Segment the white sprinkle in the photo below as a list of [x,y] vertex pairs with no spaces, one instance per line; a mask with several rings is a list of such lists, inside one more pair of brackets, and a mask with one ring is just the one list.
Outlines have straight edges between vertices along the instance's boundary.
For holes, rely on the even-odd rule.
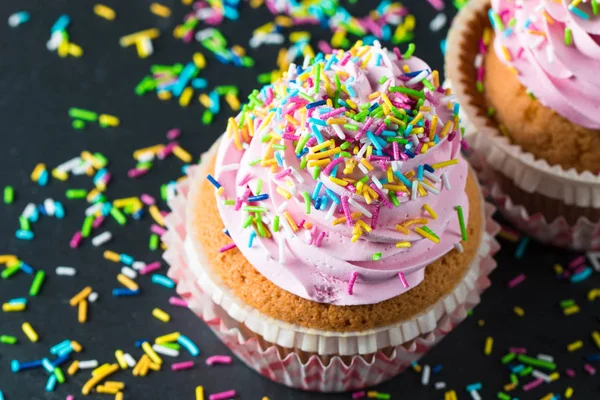
[[432,181],[436,183],[440,183],[441,181],[441,179],[437,176],[434,174],[430,172],[425,170],[423,173],[423,175]]
[[140,261],[136,261],[134,262],[133,262],[132,266],[134,270],[138,271],[146,267],[146,263]]
[[[441,103],[446,104],[450,102],[454,102],[456,99],[456,95],[452,94],[445,96],[440,99]],[[443,124],[442,125],[443,127]]]
[[240,168],[240,164],[238,163],[234,163],[232,164],[222,165],[221,167],[221,171],[225,172],[228,171],[234,171],[239,169]]
[[483,64],[483,54],[477,54],[477,55],[475,58],[474,64],[475,68],[479,69]]
[[471,398],[474,400],[481,400],[481,396],[479,394],[476,390],[471,390],[473,391],[470,391]]
[[363,157],[366,152],[368,145],[366,142],[360,149],[357,154],[357,158],[363,158]]
[[131,279],[136,279],[137,277],[137,272],[133,269],[127,266],[123,266],[121,270],[121,273]]
[[439,195],[439,190],[432,187],[431,186],[426,184],[422,184],[421,186],[427,191],[432,193],[436,195]]
[[341,140],[343,140],[345,139],[345,135],[344,133],[338,124],[334,124],[333,123],[332,128]]
[[305,239],[307,244],[311,242],[312,238],[312,234],[310,230],[304,230],[305,235]]
[[152,40],[147,37],[142,36],[138,41],[138,52],[144,56],[141,57],[147,57],[153,54],[154,50],[153,47]]
[[283,265],[285,264],[285,239],[282,235],[279,240],[279,263]]
[[546,47],[547,59],[549,64],[553,64],[554,60],[554,50],[553,46],[549,45]]
[[304,57],[303,64],[302,68],[304,69],[307,69],[310,63],[311,59],[312,58],[308,55],[307,55]]
[[586,256],[592,265],[594,269],[598,272],[600,272],[600,252],[587,252]]
[[297,171],[295,167],[291,166],[289,167],[290,169],[292,174],[299,183],[304,183],[305,180],[304,179],[301,174]]
[[441,176],[442,176],[443,185],[446,190],[451,190],[451,186],[447,175],[446,172],[443,172]]
[[124,359],[127,364],[130,368],[133,368],[136,364],[136,362],[132,355],[128,353],[125,353],[124,355]]
[[45,199],[43,204],[47,214],[49,215],[47,216],[54,216],[55,210],[55,205],[54,201],[50,198],[46,198],[48,199]]
[[396,172],[402,169],[403,163],[402,161],[392,161],[391,163],[393,172]]
[[111,232],[107,231],[96,236],[91,240],[92,244],[94,247],[98,247],[106,243],[112,239],[112,235]]
[[550,382],[550,378],[549,375],[545,374],[538,370],[535,370],[535,368],[532,372],[532,376],[533,376],[536,378],[541,379],[545,382],[548,383]]
[[429,365],[424,365],[422,373],[421,382],[423,386],[427,386],[429,383],[431,370]]
[[93,359],[95,360],[91,360],[79,361],[79,369],[90,369],[95,368],[99,365],[97,360]]
[[62,33],[58,31],[57,31],[52,34],[52,35],[48,42],[47,42],[46,46],[49,51],[53,51],[57,50],[60,44],[62,43],[63,39]]
[[358,163],[357,165],[359,169],[360,169],[362,173],[363,171],[363,174],[367,175],[369,171],[368,170],[362,163]]
[[85,161],[78,165],[73,168],[72,167],[71,173],[74,175],[78,176],[86,174],[86,170],[93,165],[89,162]]
[[85,215],[87,216],[91,216],[102,210],[103,204],[101,203],[97,203],[89,207],[85,210]]
[[88,301],[91,303],[95,303],[98,300],[99,296],[97,292],[92,292],[88,297]]
[[416,200],[418,196],[418,180],[417,182],[416,180],[412,182],[411,195],[411,200]]
[[156,353],[167,356],[172,357],[178,357],[179,355],[179,351],[175,349],[171,349],[171,348],[156,344],[155,343],[152,347],[152,348]]
[[410,135],[410,136],[412,140],[413,144],[415,147],[419,145],[419,139],[417,135],[414,134]]
[[462,244],[459,242],[457,242],[454,246],[459,253],[462,253],[464,250]]
[[64,266],[60,266],[56,268],[56,274],[60,276],[75,276],[76,274],[76,269],[72,267]]
[[288,206],[288,201],[285,201],[279,206],[277,210],[277,214],[281,214],[287,210]]
[[371,179],[375,185],[376,186],[381,190],[383,190],[383,185],[382,185],[380,180],[374,175],[371,178]]
[[287,238],[292,239],[295,237],[294,233],[286,217],[280,217],[280,226],[283,226],[284,229],[283,229],[287,235]]
[[430,74],[430,70],[426,69],[425,69],[415,76],[406,82],[405,81],[405,86],[412,86],[423,81]]
[[28,219],[33,215],[36,209],[36,208],[35,204],[31,203],[28,203],[24,209],[22,213],[22,216]]
[[167,201],[169,201],[173,199],[177,195],[176,186],[175,184],[170,184],[167,186],[166,193]]
[[435,389],[441,390],[446,388],[446,383],[442,381],[438,382],[437,381],[434,385]]
[[434,32],[436,32],[440,30],[445,26],[447,22],[447,18],[445,14],[444,13],[440,13],[433,19],[432,19],[429,25],[429,29]]
[[150,151],[146,151],[148,152],[141,153],[137,158],[137,161],[142,162],[149,162],[154,160],[155,156],[154,152]]
[[290,63],[289,67],[288,68],[288,78],[292,79],[295,78],[295,75],[297,67],[295,63]]
[[195,37],[197,41],[201,42],[206,39],[210,38],[214,34],[215,30],[212,28],[209,28],[198,31],[195,36]]
[[539,353],[537,356],[538,359],[546,361],[551,363],[554,362],[554,357],[550,355]]
[[373,217],[372,216],[372,213],[365,208],[353,199],[349,197],[348,202],[349,204],[353,206],[357,209],[364,215],[369,218]]
[[82,163],[82,159],[79,157],[75,157],[63,163],[56,167],[56,169],[61,171],[64,172],[68,172],[72,170],[74,168],[78,166]]
[[331,220],[335,211],[337,205],[335,204],[337,203],[332,203],[325,217],[326,220]]

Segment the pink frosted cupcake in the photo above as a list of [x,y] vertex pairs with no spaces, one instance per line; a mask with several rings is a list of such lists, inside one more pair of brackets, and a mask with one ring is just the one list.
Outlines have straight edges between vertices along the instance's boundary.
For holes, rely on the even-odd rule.
[[470,141],[483,162],[482,178],[503,214],[530,235],[542,241],[582,250],[600,248],[600,97],[600,9],[597,0],[579,2],[539,0],[523,1],[495,0],[473,0],[461,12],[455,21],[448,39],[447,58],[447,73],[458,100],[463,106]]
[[477,183],[460,153],[461,133],[451,95],[439,87],[436,76],[423,61],[375,46],[356,45],[349,51],[319,57],[301,67],[291,66],[282,80],[251,95],[247,108],[228,124],[227,131],[180,187],[180,194],[172,203],[173,212],[167,219],[170,230],[165,239],[170,248],[164,256],[172,266],[170,275],[179,281],[178,289],[193,309],[244,362],[272,380],[293,387],[324,392],[352,390],[374,385],[403,371],[462,320],[488,284],[487,275],[495,265],[490,256],[498,248],[491,235],[495,228]]

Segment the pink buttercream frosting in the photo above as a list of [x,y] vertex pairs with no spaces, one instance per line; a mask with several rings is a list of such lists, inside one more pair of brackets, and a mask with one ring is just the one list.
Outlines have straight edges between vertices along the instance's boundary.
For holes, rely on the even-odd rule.
[[[492,9],[502,20],[504,24],[494,24],[496,35],[494,46],[497,55],[507,65],[516,67],[521,83],[532,92],[540,102],[576,124],[591,129],[600,129],[600,15],[591,0],[581,2],[576,8],[570,7],[571,1],[561,0],[492,0]],[[506,50],[511,55],[506,57]]]
[[[460,244],[461,234],[455,206],[461,206],[467,220],[470,206],[465,191],[468,167],[460,155],[461,130],[454,126],[453,97],[440,88],[423,89],[423,83],[411,81],[403,68],[418,72],[431,81],[431,72],[425,63],[415,58],[404,60],[378,46],[371,46],[371,56],[359,59],[338,52],[336,62],[321,61],[322,76],[319,90],[315,89],[314,64],[303,69],[292,66],[280,82],[263,88],[257,98],[263,105],[258,112],[243,114],[231,120],[227,133],[223,135],[217,155],[215,177],[224,191],[217,199],[220,214],[229,234],[241,252],[261,274],[281,288],[305,299],[338,305],[360,305],[377,303],[399,295],[421,283],[424,277],[424,268]],[[384,128],[382,118],[367,118],[361,122],[354,121],[335,107],[324,105],[308,109],[305,105],[329,98],[335,88],[327,88],[327,80],[334,86],[336,74],[346,87],[340,97],[348,104],[367,104],[384,103],[382,94],[388,93],[387,99],[400,108],[415,103],[415,99],[388,89],[407,87],[425,94],[423,117],[425,133],[405,134],[409,144],[401,144],[396,154],[390,145],[378,159],[370,157],[371,170],[357,166],[351,171],[343,171],[351,158],[359,165],[362,154],[346,154],[344,161],[321,167],[320,174],[313,180],[314,167],[303,168],[296,152],[297,143],[306,135],[310,136],[307,148],[329,140],[337,147],[346,141],[351,143],[348,152],[370,144],[374,134],[382,138],[399,128],[393,123]],[[389,167],[398,174],[417,173],[420,165],[426,167],[454,159],[455,164],[437,167],[421,185],[429,184],[432,189],[413,198],[412,191],[398,195],[399,205],[390,204],[386,179]],[[263,207],[261,222],[270,232],[271,237],[261,237],[252,226],[244,228],[248,221],[247,206]],[[334,225],[333,221],[346,215],[342,203],[347,204],[349,213],[362,212],[363,228],[357,228],[357,222]],[[357,180],[366,176],[369,180],[364,184],[386,197],[369,200],[357,193]],[[273,143],[277,143],[280,163],[273,168],[259,163]],[[318,123],[320,115],[323,122],[330,118],[344,118],[358,128],[354,130]],[[428,221],[411,227],[409,234],[398,231],[396,225],[417,217]],[[438,244],[411,229],[424,225],[440,238]],[[438,118],[435,140],[431,142],[427,137],[434,115]],[[254,136],[245,138],[238,126],[252,125]],[[263,200],[250,202],[261,179]],[[339,179],[348,179],[355,183],[345,187],[329,177],[334,175]],[[315,198],[329,202],[317,211]],[[310,212],[306,213],[306,192],[311,197]],[[438,215],[435,219],[424,209],[425,203]],[[300,228],[292,230],[286,212]],[[397,242],[410,243],[410,248],[397,248]],[[442,138],[443,127],[450,121],[450,128]],[[274,225],[277,216],[281,228],[276,232]],[[280,187],[292,196],[289,200],[282,194]],[[425,143],[429,148],[425,153],[422,147]]]

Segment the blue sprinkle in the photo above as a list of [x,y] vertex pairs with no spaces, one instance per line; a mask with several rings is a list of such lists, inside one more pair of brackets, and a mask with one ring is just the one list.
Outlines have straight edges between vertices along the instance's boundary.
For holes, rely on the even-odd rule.
[[112,205],[109,203],[104,203],[102,207],[102,214],[103,216],[107,216],[109,215],[112,208]]
[[435,171],[433,167],[432,167],[428,164],[424,164],[424,166],[425,170],[431,173],[433,173]]
[[[312,196],[312,200],[316,201],[320,193],[323,183],[320,181],[318,181],[313,192]],[[317,208],[316,206],[315,208]]]
[[122,297],[135,296],[141,294],[140,290],[132,290],[124,288],[117,288],[113,289],[112,294],[115,297]]
[[18,230],[17,230],[15,235],[16,237],[17,238],[23,240],[31,240],[34,238],[34,234],[32,231]]
[[59,343],[55,345],[50,348],[50,353],[54,355],[58,354],[61,349],[64,348],[69,348],[71,347],[71,343],[70,340],[64,340],[64,341]]
[[55,206],[55,214],[54,212],[55,217],[59,219],[63,219],[65,215],[64,207],[63,206],[61,202],[56,201],[54,202]]
[[123,253],[121,254],[120,255],[120,262],[126,265],[131,266],[135,260],[134,259],[134,258],[129,255]]
[[327,188],[326,189],[326,193],[329,198],[336,204],[340,204],[341,202],[337,195],[331,190]]
[[152,282],[156,284],[158,284],[167,288],[173,288],[175,285],[174,281],[167,277],[163,275],[158,274],[154,274],[152,277]]
[[252,248],[254,239],[256,237],[256,233],[255,231],[251,231],[248,243],[248,248]]
[[280,154],[280,152],[275,152],[275,156],[278,166],[282,167],[284,164],[283,160]]
[[592,269],[590,267],[586,267],[585,269],[580,272],[576,274],[571,276],[570,281],[572,283],[577,283],[585,280],[590,277],[592,273]]
[[48,379],[48,380],[46,384],[45,389],[47,392],[51,392],[54,391],[57,382],[57,378],[56,375],[52,373]]
[[323,196],[318,199],[321,200],[320,205],[320,209],[323,210],[327,209],[328,204],[328,200],[329,198],[327,196]]
[[20,269],[24,272],[29,275],[32,275],[34,271],[34,269],[29,265],[24,262],[21,262]]
[[196,78],[191,81],[191,86],[195,89],[199,90],[204,89],[208,86],[208,83],[206,79],[200,78]]
[[257,196],[251,196],[248,198],[248,202],[256,202],[266,200],[269,198],[269,195],[265,193],[266,194],[255,195]]
[[407,179],[404,175],[399,172],[401,171],[396,171],[392,173],[408,188],[411,188],[412,186],[412,185],[411,181]]
[[67,28],[71,21],[69,16],[65,14],[62,14],[56,21],[53,25],[50,30],[50,33],[53,33],[57,31],[63,31]]
[[309,150],[306,146],[301,152],[296,155],[296,159],[297,157],[298,159],[302,157],[307,153],[309,152]]
[[231,236],[228,230],[225,228],[223,231],[224,234],[230,237],[231,237]]
[[210,173],[209,175],[208,173],[207,178],[213,185],[216,189],[220,189],[221,188],[221,184],[216,180],[215,179]]
[[38,221],[39,217],[39,211],[37,207],[33,209],[33,211],[29,217],[29,220],[34,223]]
[[308,121],[316,125],[323,126],[327,126],[327,125],[326,121],[320,120],[322,119],[308,118]]
[[515,251],[515,258],[520,259],[523,255],[529,242],[529,237],[525,236],[524,236],[519,243]]
[[460,105],[457,101],[454,105],[453,110],[454,115],[458,115],[460,110]]
[[70,353],[73,350],[69,347],[70,348],[66,349],[68,352],[62,354],[52,362],[53,367],[55,368],[63,364],[69,359]]
[[41,366],[42,366],[42,360],[38,360],[29,362],[21,363],[20,362],[16,360],[12,360],[11,363],[11,369],[13,372],[17,372],[23,370],[37,368]]
[[571,4],[571,5],[568,6],[569,11],[581,18],[587,20],[589,20],[589,16],[587,13],[580,9],[576,7]]
[[405,153],[409,158],[414,158],[415,156],[415,155],[412,151],[408,150],[406,150]]
[[323,143],[324,141],[323,137],[321,133],[318,129],[316,125],[312,125],[311,128],[311,129],[319,144]]
[[319,197],[315,200],[315,202],[314,206],[316,210],[320,210],[321,206],[322,199],[323,198]]
[[332,64],[337,62],[338,60],[335,56],[331,56],[327,61],[325,65],[324,70],[326,71],[330,70]]
[[27,299],[25,298],[15,298],[8,301],[9,304],[27,304]]
[[478,391],[482,389],[482,384],[479,382],[478,382],[466,386],[466,391],[469,392],[470,392],[474,390]]
[[[325,100],[320,100],[312,103],[308,103],[305,107],[307,109],[309,109],[314,108],[323,105],[327,104]],[[296,91],[297,93],[297,90]]]
[[47,372],[52,374],[54,370],[54,367],[51,361],[47,358],[43,358],[42,361],[42,365]]
[[177,340],[177,342],[187,350],[192,356],[196,356],[199,354],[199,350],[197,346],[187,337],[183,335],[180,335]]
[[422,164],[418,166],[417,175],[417,179],[418,181],[422,181],[423,179],[424,167]]

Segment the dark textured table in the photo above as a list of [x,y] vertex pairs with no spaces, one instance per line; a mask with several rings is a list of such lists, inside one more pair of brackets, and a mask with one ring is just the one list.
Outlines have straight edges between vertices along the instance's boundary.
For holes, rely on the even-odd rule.
[[[207,367],[202,364],[206,356],[229,353],[204,324],[187,310],[171,307],[166,301],[174,292],[151,283],[148,277],[139,278],[143,296],[119,299],[111,296],[120,266],[102,258],[104,248],[127,253],[142,261],[160,260],[161,253],[148,251],[149,218],[130,220],[124,229],[109,221],[106,226],[114,235],[113,241],[103,248],[93,248],[88,241],[79,250],[70,250],[67,242],[82,223],[85,202],[65,199],[66,188],[92,188],[89,177],[73,177],[67,182],[54,181],[42,188],[30,181],[29,175],[38,161],[53,167],[85,150],[103,152],[109,159],[114,179],[106,194],[112,199],[147,193],[159,197],[159,185],[180,176],[181,161],[173,158],[159,162],[145,178],[129,180],[125,172],[134,165],[132,150],[165,141],[165,132],[174,126],[183,129],[182,145],[197,156],[209,146],[224,129],[228,112],[221,113],[209,127],[200,123],[203,108],[197,103],[183,109],[174,101],[160,101],[152,94],[140,98],[133,93],[134,86],[148,72],[150,64],[188,62],[193,52],[201,49],[197,42],[187,45],[173,38],[171,31],[188,9],[177,0],[162,1],[173,9],[173,16],[164,20],[149,13],[148,2],[105,0],[119,15],[112,23],[92,14],[93,1],[39,0],[0,3],[0,22],[19,9],[31,12],[32,21],[15,29],[0,24],[0,115],[1,129],[0,186],[13,185],[17,193],[14,205],[0,205],[0,253],[12,253],[36,268],[45,270],[49,275],[39,296],[30,299],[26,313],[0,313],[0,333],[19,336],[19,345],[0,344],[0,387],[7,400],[64,399],[67,394],[78,394],[90,374],[79,373],[51,393],[44,392],[47,374],[41,369],[12,374],[10,360],[32,360],[47,356],[49,347],[65,339],[78,340],[86,348],[80,359],[97,359],[101,362],[113,362],[113,351],[118,348],[140,355],[134,341],[178,330],[193,339],[202,350],[195,369],[183,372],[162,371],[140,379],[122,371],[114,378],[127,382],[126,399],[193,399],[195,386],[203,384],[208,394],[235,388],[242,399],[324,398],[328,396],[293,391],[264,379],[236,360],[232,366]],[[551,266],[571,260],[576,255],[531,243],[521,260],[514,259],[515,244],[506,242],[498,257],[499,267],[492,275],[493,286],[483,295],[482,302],[468,319],[422,360],[423,364],[444,366],[439,373],[432,375],[432,382],[443,381],[463,399],[471,397],[463,388],[472,382],[482,382],[481,397],[491,399],[508,382],[509,372],[498,361],[510,346],[526,347],[533,356],[541,352],[554,355],[562,376],[566,367],[578,371],[575,379],[565,377],[527,393],[517,390],[511,393],[521,399],[538,399],[550,391],[561,395],[567,386],[572,386],[578,399],[599,398],[598,378],[583,372],[583,356],[597,352],[589,333],[600,328],[597,303],[586,301],[586,291],[600,284],[597,275],[577,285],[557,280]],[[268,45],[250,53],[257,61],[253,70],[220,65],[207,51],[208,67],[200,74],[209,81],[209,88],[221,84],[238,85],[244,97],[256,86],[256,74],[273,69],[278,47]],[[436,13],[425,0],[405,2],[418,19],[416,54],[439,70],[443,68],[439,42],[446,32],[431,33],[427,26]],[[68,216],[62,221],[43,217],[34,227],[36,239],[30,242],[14,239],[19,215],[28,202],[40,202],[49,197],[64,202]],[[45,49],[50,27],[61,13],[68,13],[73,21],[69,30],[73,41],[85,49],[82,59],[63,59]],[[443,398],[443,391],[421,386],[419,374],[410,371],[374,389],[398,399]],[[240,22],[226,22],[220,27],[230,43],[246,46],[252,29],[273,18],[265,9],[255,10],[243,5]],[[75,131],[66,112],[72,105],[120,116],[121,127],[106,130],[92,124],[82,131]],[[162,36],[154,41],[155,55],[141,61],[132,48],[121,49],[118,44],[119,36],[151,27],[161,28]],[[88,324],[77,324],[77,311],[67,304],[71,296],[87,285],[92,285],[101,298],[91,306]],[[8,280],[0,280],[0,301],[26,296],[32,278],[21,273]],[[575,299],[582,312],[568,317],[562,314],[558,302],[563,299]],[[32,345],[20,330],[22,321],[30,321],[42,338]],[[173,321],[165,325],[151,316],[151,310],[157,306],[169,311]],[[61,264],[78,268],[77,277],[57,277],[53,271]],[[507,281],[523,272],[528,278],[515,289],[507,289]],[[351,9],[360,14],[377,4],[373,0],[364,0]],[[483,356],[485,337],[493,336],[495,341],[492,356]],[[582,349],[569,354],[567,344],[580,339],[585,343]],[[312,26],[313,38],[330,38],[330,33]],[[515,305],[526,310],[523,319],[512,313]],[[446,11],[450,17],[455,11],[449,3]],[[331,398],[350,398],[345,393]],[[96,394],[88,398],[111,398]]]

